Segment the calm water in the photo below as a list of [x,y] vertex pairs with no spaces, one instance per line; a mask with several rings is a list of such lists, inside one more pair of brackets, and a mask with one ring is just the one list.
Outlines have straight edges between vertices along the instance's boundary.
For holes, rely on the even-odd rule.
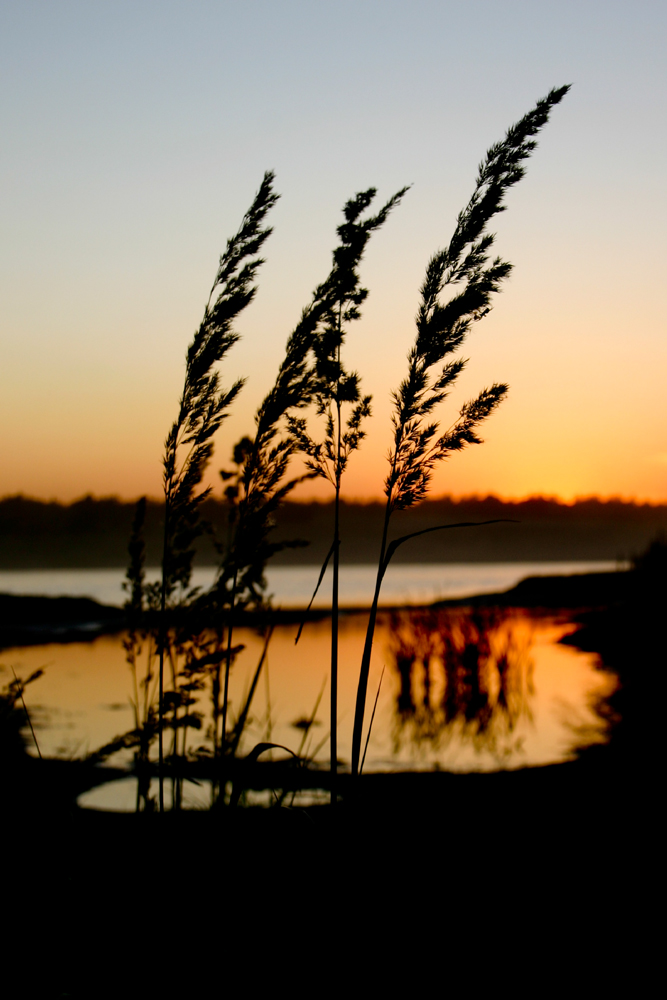
[[[387,606],[430,604],[438,599],[504,591],[528,576],[593,572],[617,569],[617,564],[612,562],[535,562],[531,563],[446,564],[397,564],[389,568],[383,583],[382,602]],[[119,569],[57,570],[0,571],[0,592],[54,596],[65,595],[91,597],[104,604],[121,605],[125,599],[122,587],[125,570]],[[286,566],[269,568],[266,573],[269,593],[274,595],[274,604],[285,607],[302,607],[307,605],[317,581],[319,566]],[[369,606],[373,594],[376,566],[352,565],[341,568],[340,593],[341,604],[351,607]],[[195,569],[192,585],[207,588],[213,581],[215,571],[212,566]],[[328,572],[315,600],[315,606],[324,607],[328,605],[332,579]],[[158,580],[159,570],[148,570],[147,580]]]
[[[547,764],[571,759],[576,746],[606,740],[606,725],[594,707],[614,689],[614,677],[598,668],[597,657],[557,643],[573,626],[562,620],[529,617],[519,613],[480,612],[474,617],[463,611],[407,611],[380,615],[370,680],[367,721],[385,668],[365,768],[370,771],[433,767],[462,772]],[[26,697],[43,755],[78,756],[95,749],[133,727],[130,673],[119,637],[101,637],[93,642],[5,650],[0,656],[2,685],[13,667],[23,677],[38,667],[45,667],[44,676],[26,689]],[[298,647],[294,647],[295,627],[275,628],[265,670],[260,679],[242,752],[264,739],[307,753],[323,764],[328,760],[328,689],[329,622],[307,625]],[[351,614],[342,618],[340,641],[339,753],[349,762],[355,693],[366,622],[365,615]],[[261,651],[262,639],[250,630],[239,630],[238,638],[245,646],[232,674],[232,713],[239,710]],[[135,791],[130,781],[100,788],[82,797],[86,804],[109,808],[133,808]],[[206,805],[205,789],[191,786],[188,799],[194,804]],[[314,715],[315,721],[302,748],[303,728],[295,724]],[[204,742],[206,718],[202,730],[191,734],[193,747]],[[199,708],[207,715],[207,692],[202,692]],[[109,764],[129,763],[129,758],[119,753]]]

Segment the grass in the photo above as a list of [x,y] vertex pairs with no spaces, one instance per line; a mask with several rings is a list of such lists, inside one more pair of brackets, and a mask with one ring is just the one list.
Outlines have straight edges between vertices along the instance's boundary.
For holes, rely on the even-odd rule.
[[509,387],[502,382],[482,390],[476,398],[464,404],[455,422],[443,433],[433,417],[468,363],[459,356],[449,360],[463,344],[473,325],[483,319],[491,309],[492,299],[511,272],[511,265],[498,257],[490,258],[495,236],[487,230],[491,220],[506,208],[503,201],[506,191],[520,180],[525,171],[522,164],[536,146],[534,137],[547,122],[552,108],[563,99],[570,87],[555,88],[506,133],[505,139],[491,147],[480,165],[474,191],[467,205],[459,214],[453,236],[445,249],[436,252],[428,262],[417,313],[415,342],[408,355],[408,373],[393,394],[393,443],[389,456],[389,471],[385,483],[385,512],[375,588],[358,684],[352,747],[352,774],[358,775],[366,697],[378,603],[383,578],[395,549],[415,536],[408,535],[388,544],[388,532],[392,513],[409,508],[426,497],[434,468],[447,457],[471,444],[481,443],[477,430],[505,398]]
[[[306,465],[311,475],[326,479],[334,489],[334,518],[332,543],[323,565],[313,598],[319,587],[328,563],[332,561],[330,704],[330,767],[331,801],[334,805],[337,798],[338,667],[340,534],[340,499],[342,478],[352,453],[358,449],[365,435],[362,424],[371,414],[371,396],[361,396],[360,379],[356,372],[346,372],[341,359],[341,350],[349,323],[361,318],[360,308],[369,291],[361,286],[358,267],[370,235],[383,225],[392,209],[400,202],[407,188],[396,193],[377,214],[362,218],[362,214],[371,204],[377,191],[371,188],[352,199],[344,207],[345,222],[338,229],[340,244],[334,252],[334,265],[327,282],[331,292],[331,301],[314,346],[315,392],[318,416],[325,419],[325,434],[323,442],[316,442],[309,434],[305,418],[291,418],[290,427],[301,451],[307,456]],[[343,407],[350,407],[348,418],[343,422]]]
[[[257,410],[253,433],[241,439],[231,452],[234,469],[221,471],[229,512],[227,537],[217,541],[220,563],[214,586],[203,595],[190,587],[196,538],[205,530],[200,508],[210,491],[200,485],[213,453],[214,438],[243,387],[244,379],[223,387],[217,367],[238,339],[235,322],[254,297],[264,244],[270,234],[265,219],[278,198],[268,171],[239,229],[222,254],[201,323],[187,351],[184,383],[176,418],[166,438],[163,460],[164,518],[161,583],[155,588],[144,583],[142,528],[146,502],[139,502],[131,541],[127,580],[130,626],[124,648],[133,679],[134,729],[100,751],[100,755],[131,746],[140,783],[138,809],[152,809],[148,793],[153,747],[158,743],[159,811],[164,812],[164,783],[168,766],[174,782],[173,808],[179,808],[178,769],[193,752],[191,737],[203,726],[198,697],[207,688],[212,706],[212,723],[196,753],[215,767],[214,804],[222,804],[231,762],[238,756],[266,659],[272,631],[267,627],[262,651],[244,702],[232,723],[230,677],[241,647],[235,641],[238,620],[246,611],[267,612],[265,567],[276,551],[299,542],[274,542],[271,536],[276,510],[302,480],[319,476],[328,480],[334,491],[334,523],[328,559],[333,561],[329,734],[331,801],[335,803],[339,751],[337,742],[338,602],[341,539],[339,513],[343,476],[352,455],[362,446],[372,400],[362,392],[360,374],[346,370],[341,354],[350,323],[359,320],[367,294],[358,272],[367,243],[408,191],[403,187],[375,214],[369,213],[376,189],[362,191],[345,204],[330,272],[315,290],[288,340],[274,383]],[[440,427],[440,408],[468,363],[458,354],[473,326],[490,312],[492,301],[511,272],[511,264],[492,254],[495,237],[489,223],[505,209],[504,196],[525,174],[524,162],[536,146],[535,138],[569,88],[555,88],[486,152],[469,202],[459,214],[451,240],[428,261],[418,303],[415,340],[407,358],[407,375],[393,393],[392,441],[385,487],[385,508],[375,587],[358,681],[351,755],[352,777],[360,774],[368,678],[382,581],[395,550],[421,533],[474,526],[469,522],[441,525],[389,540],[391,517],[425,499],[437,464],[467,446],[481,443],[479,427],[507,396],[508,385],[496,382],[465,404],[447,430]],[[252,759],[274,745],[268,740],[249,752]],[[296,458],[306,464],[302,472],[293,471]]]

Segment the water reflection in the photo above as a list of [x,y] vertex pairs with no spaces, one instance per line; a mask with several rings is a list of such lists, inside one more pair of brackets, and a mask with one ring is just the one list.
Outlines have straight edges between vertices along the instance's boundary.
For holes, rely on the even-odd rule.
[[[609,727],[603,708],[617,681],[600,667],[598,656],[562,644],[559,640],[576,626],[564,620],[528,615],[517,610],[505,613],[486,610],[468,614],[460,610],[384,612],[379,617],[369,688],[368,719],[383,669],[386,665],[364,767],[365,772],[433,768],[463,772],[547,764],[572,759],[581,745],[605,741]],[[5,650],[1,661],[23,678],[45,666],[44,675],[28,689],[26,700],[44,756],[84,756],[133,728],[132,685],[121,637],[103,635],[91,643],[73,643]],[[329,621],[309,623],[295,652],[295,625],[276,626],[239,753],[244,756],[261,741],[278,743],[326,768],[329,753],[328,690],[330,631]],[[351,744],[355,698],[367,618],[356,614],[342,617],[339,650],[339,746],[344,760]],[[229,681],[232,715],[242,712],[263,648],[263,638],[250,630],[239,630],[239,642],[245,645]],[[202,691],[195,709],[202,713],[202,731],[189,731],[195,752],[210,721],[210,702]],[[132,767],[132,751],[125,749],[108,761],[116,767]]]
[[432,750],[442,749],[454,740],[472,746],[476,752],[487,751],[500,762],[521,751],[525,737],[516,733],[519,723],[533,724],[531,704],[535,697],[534,662],[530,655],[533,638],[531,630],[518,627],[517,622],[501,610],[481,608],[472,610],[396,612],[390,618],[389,661],[398,678],[393,733],[395,754],[406,744],[429,744]]

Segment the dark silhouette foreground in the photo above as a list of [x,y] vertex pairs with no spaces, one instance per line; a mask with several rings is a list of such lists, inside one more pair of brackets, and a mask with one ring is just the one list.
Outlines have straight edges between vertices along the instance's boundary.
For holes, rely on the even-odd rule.
[[[583,925],[588,941],[595,932],[625,939],[646,887],[655,879],[658,786],[663,706],[658,694],[658,676],[664,663],[664,641],[658,624],[665,601],[664,546],[639,559],[635,574],[613,574],[610,580],[571,580],[571,596],[590,598],[576,616],[582,628],[567,640],[599,653],[604,666],[619,674],[619,689],[602,709],[614,722],[610,744],[586,749],[572,763],[517,771],[466,775],[435,773],[361,776],[354,799],[342,776],[340,808],[223,809],[216,813],[112,814],[77,809],[76,796],[99,781],[99,771],[88,762],[38,761],[17,752],[3,764],[6,906],[16,925],[33,928],[18,946],[40,959],[24,965],[28,995],[89,996],[115,974],[132,979],[128,963],[136,943],[143,957],[132,982],[138,991],[179,981],[184,965],[157,960],[154,948],[163,946],[171,916],[197,915],[196,940],[200,949],[219,948],[239,962],[274,961],[325,962],[321,943],[340,917],[322,904],[318,886],[333,866],[340,897],[362,915],[370,948],[387,921],[411,919],[459,948],[465,928],[480,927],[480,914],[494,914],[496,938],[529,935],[536,926],[561,935]],[[564,607],[568,583],[540,580],[533,586],[534,603],[550,589]],[[277,776],[258,763],[251,784]],[[123,953],[120,964],[110,960],[110,950]],[[532,588],[525,582],[516,589],[526,597]],[[218,862],[222,851],[234,864]]]

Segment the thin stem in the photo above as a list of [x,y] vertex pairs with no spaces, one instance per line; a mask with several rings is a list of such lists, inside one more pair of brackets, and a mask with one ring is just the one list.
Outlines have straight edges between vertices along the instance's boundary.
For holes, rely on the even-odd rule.
[[380,590],[386,568],[385,564],[388,528],[392,510],[393,483],[398,457],[399,448],[404,430],[404,424],[401,425],[395,439],[394,454],[388,481],[389,485],[385,514],[374,596],[368,623],[358,685],[353,734],[351,774],[355,779],[358,774],[363,726],[363,720],[370,664]]
[[331,626],[330,733],[330,779],[331,783],[330,796],[331,805],[335,806],[337,799],[337,768],[338,764],[337,735],[338,662],[339,594],[340,526],[341,442],[340,362],[342,333],[342,302],[338,302],[338,330],[336,391],[335,395],[337,427],[336,454],[334,477],[335,483],[333,559],[332,603]]
[[232,640],[234,623],[234,616],[238,576],[238,566],[235,564],[233,585],[228,626],[227,644],[224,687],[222,717],[222,746],[224,750],[226,742],[226,725],[228,706],[229,679],[231,667]]
[[364,749],[364,753],[361,761],[359,773],[361,775],[364,766],[372,730],[374,720],[385,670],[385,665],[383,665],[383,669],[381,675],[370,721]]
[[163,538],[162,571],[159,635],[159,677],[158,700],[158,766],[159,788],[159,812],[164,813],[164,762],[163,729],[164,662],[164,651],[166,640],[166,589],[167,585],[166,568],[168,541],[169,504],[171,486],[170,482],[169,489],[165,491],[165,516]]
[[137,730],[140,728],[140,699],[137,675],[136,652],[136,641],[133,634],[132,641],[132,646],[130,666],[131,671],[134,694],[133,708],[135,721],[135,726]]
[[339,552],[340,544],[339,521],[340,483],[341,415],[340,401],[336,399],[338,429],[337,442],[337,459],[334,512],[333,578],[332,592],[331,639],[331,674],[330,693],[331,697],[330,720],[330,764],[331,786],[331,804],[335,805],[337,798],[337,702],[338,680],[338,638],[339,616]]
[[369,617],[358,685],[353,733],[351,771],[353,778],[358,777],[364,714],[371,657],[379,598],[383,578],[386,570],[385,559],[387,543],[388,527],[391,514],[391,502],[389,497],[386,505],[382,539],[374,595]]
[[266,661],[270,642],[274,631],[274,627],[272,624],[267,632],[261,654],[244,706],[238,719],[232,745],[232,754],[236,753],[243,734],[252,702],[263,666]]

